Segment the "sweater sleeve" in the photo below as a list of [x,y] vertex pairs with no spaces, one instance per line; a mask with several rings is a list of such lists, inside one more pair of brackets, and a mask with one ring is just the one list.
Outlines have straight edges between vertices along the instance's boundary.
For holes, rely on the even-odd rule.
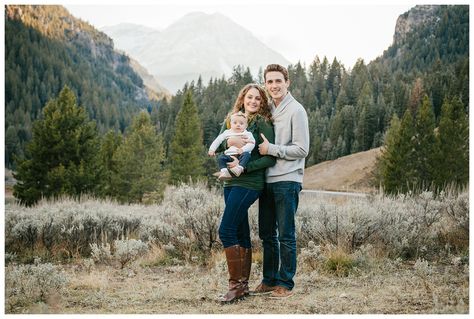
[[216,150],[226,138],[228,136],[227,131],[225,131],[223,132],[217,136],[215,140],[214,140],[209,148],[210,151],[216,151]]
[[292,138],[291,142],[285,145],[277,145],[270,142],[268,150],[268,154],[276,157],[288,160],[295,160],[299,159],[304,158],[308,155],[309,147],[309,136],[308,119],[305,111],[302,107],[301,109],[294,113],[291,119],[291,133]]
[[[249,172],[273,166],[276,162],[276,158],[269,155],[261,156],[257,160],[252,160],[247,164],[246,171]],[[272,124],[262,119],[259,123],[257,132],[256,133],[257,139],[255,143],[261,144],[263,140],[260,135],[262,132],[270,142],[273,143],[275,138],[274,129]],[[258,153],[258,149],[256,146],[253,151]]]
[[247,131],[245,135],[249,140],[249,142],[242,147],[243,152],[250,152],[254,149],[255,145],[255,140],[253,136],[254,135]]
[[[218,147],[217,146],[216,152],[222,152],[226,150],[227,148],[227,141],[225,138]],[[220,134],[227,130],[227,125],[225,120],[221,127]]]

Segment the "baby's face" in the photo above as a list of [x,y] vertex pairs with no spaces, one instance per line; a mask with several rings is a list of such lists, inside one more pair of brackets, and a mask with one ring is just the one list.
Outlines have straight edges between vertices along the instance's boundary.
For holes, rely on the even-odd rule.
[[246,119],[240,116],[233,116],[231,119],[231,129],[235,132],[242,132],[246,129],[247,125],[247,123]]

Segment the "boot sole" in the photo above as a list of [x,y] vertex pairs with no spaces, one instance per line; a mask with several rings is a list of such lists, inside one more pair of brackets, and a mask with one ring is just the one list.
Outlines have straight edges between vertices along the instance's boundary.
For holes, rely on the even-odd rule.
[[267,295],[271,294],[272,292],[273,291],[270,291],[266,292],[249,292],[249,295],[252,296]]
[[222,304],[231,304],[242,300],[245,299],[245,295],[243,296],[229,300],[218,299],[218,301]]
[[293,293],[285,296],[269,296],[269,299],[275,299],[273,300],[280,299],[285,299],[289,298],[293,296]]

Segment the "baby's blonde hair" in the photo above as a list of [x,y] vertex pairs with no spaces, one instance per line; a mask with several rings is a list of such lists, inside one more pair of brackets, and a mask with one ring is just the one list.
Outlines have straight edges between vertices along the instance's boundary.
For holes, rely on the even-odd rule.
[[246,114],[240,111],[232,113],[231,113],[229,118],[232,118],[234,116],[242,117],[247,121],[248,119]]

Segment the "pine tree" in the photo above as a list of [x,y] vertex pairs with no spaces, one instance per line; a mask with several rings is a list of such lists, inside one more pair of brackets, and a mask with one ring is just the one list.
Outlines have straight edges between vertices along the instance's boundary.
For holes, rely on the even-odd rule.
[[170,147],[170,180],[173,184],[177,184],[181,182],[187,182],[191,180],[195,181],[204,176],[204,149],[203,145],[201,124],[198,115],[198,111],[193,99],[191,92],[187,91],[185,95],[183,104],[176,118],[175,130],[175,134]]
[[43,110],[43,117],[35,122],[33,126],[33,137],[27,148],[27,159],[19,161],[18,170],[14,177],[19,181],[14,187],[14,196],[18,198],[21,203],[29,206],[34,204],[43,197],[47,198],[59,196],[63,194],[76,197],[84,193],[93,193],[98,177],[96,157],[98,146],[97,132],[94,122],[90,121],[84,108],[77,106],[75,95],[66,85],[57,98],[49,101]]
[[412,188],[412,178],[414,170],[413,166],[413,162],[415,158],[413,143],[413,139],[415,134],[413,117],[408,109],[404,115],[401,124],[396,115],[396,113],[392,119],[390,127],[386,134],[385,141],[385,146],[379,160],[379,164],[382,183],[385,192],[393,194],[398,192],[405,193]]
[[414,149],[416,156],[416,161],[414,162],[415,170],[412,182],[412,184],[417,186],[418,189],[423,189],[430,188],[434,181],[434,177],[435,173],[434,166],[436,159],[435,157],[437,153],[434,129],[435,129],[435,119],[433,109],[428,97],[425,95],[419,108],[416,118],[415,128]]
[[372,90],[370,86],[369,82],[366,82],[360,94],[357,104],[360,113],[357,128],[356,135],[357,143],[359,147],[358,151],[364,151],[369,149],[373,144],[374,136],[377,130],[377,116],[375,106],[373,102]]
[[97,193],[98,197],[116,197],[116,193],[113,187],[114,179],[117,173],[117,164],[114,159],[114,155],[118,148],[122,142],[122,135],[111,130],[102,137],[101,145],[100,150],[98,156],[98,163],[101,174],[101,178],[98,186]]
[[164,190],[166,179],[166,175],[163,166],[164,157],[163,144],[161,136],[157,134],[155,129],[147,112],[143,111],[134,118],[133,123],[126,135],[122,144],[118,147],[113,156],[113,161],[117,171],[113,177],[112,188],[115,195],[121,202],[142,202],[145,196],[154,195],[158,201]]
[[437,143],[440,151],[438,160],[436,161],[437,165],[437,171],[436,186],[443,187],[447,184],[453,183],[457,186],[465,186],[469,181],[469,123],[462,104],[460,98],[454,98],[443,102],[437,139]]

